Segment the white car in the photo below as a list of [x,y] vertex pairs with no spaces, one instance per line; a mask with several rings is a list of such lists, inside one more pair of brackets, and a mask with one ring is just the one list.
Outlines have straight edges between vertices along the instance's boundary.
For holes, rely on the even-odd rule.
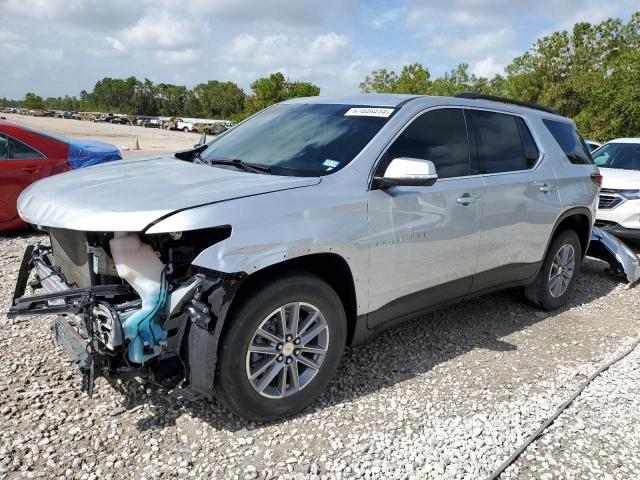
[[640,241],[640,138],[621,138],[610,141],[594,151],[592,155],[595,163],[600,167],[600,171],[603,176],[603,181],[596,218],[596,224],[604,230],[622,238]]

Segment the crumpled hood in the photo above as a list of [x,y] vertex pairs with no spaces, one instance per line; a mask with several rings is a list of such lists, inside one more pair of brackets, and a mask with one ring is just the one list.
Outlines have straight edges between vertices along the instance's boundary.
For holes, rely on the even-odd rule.
[[632,190],[640,189],[640,171],[610,168],[604,168],[600,167],[600,172],[603,177],[603,182],[602,187],[609,189]]
[[171,156],[156,157],[117,161],[56,175],[36,182],[25,190],[18,199],[18,211],[23,220],[36,225],[86,231],[142,231],[152,222],[175,211],[228,200],[318,184],[320,177],[291,177],[257,174],[197,164],[178,160]]

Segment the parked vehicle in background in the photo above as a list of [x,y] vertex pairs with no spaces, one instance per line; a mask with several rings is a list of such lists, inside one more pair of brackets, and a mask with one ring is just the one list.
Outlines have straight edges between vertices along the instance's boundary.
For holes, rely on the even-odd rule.
[[586,145],[589,149],[590,153],[594,151],[601,146],[602,146],[602,143],[587,139],[584,140]]
[[163,123],[160,119],[156,118],[148,118],[143,121],[142,126],[146,128],[161,128]]
[[26,126],[5,120],[0,120],[0,232],[26,226],[24,222],[19,218],[16,205],[17,198],[24,189],[37,180],[69,170],[109,161],[121,159],[121,154],[116,147],[107,143],[95,141],[69,139],[34,130]]
[[603,187],[600,193],[600,197],[596,219],[596,224],[604,230],[621,238],[640,241],[640,138],[619,138],[606,143],[593,153],[594,162],[598,165],[603,176]]
[[[570,299],[592,231],[600,175],[573,123],[555,112],[505,99],[471,94],[455,98],[402,95],[366,95],[300,98],[273,105],[203,145],[169,156],[102,166],[42,181],[22,193],[19,203],[22,219],[48,232],[53,248],[42,246],[26,252],[20,279],[28,278],[30,268],[46,292],[43,296],[15,298],[9,316],[67,312],[67,317],[55,320],[54,332],[82,370],[86,391],[92,392],[94,375],[180,373],[174,383],[186,394],[217,397],[234,412],[256,421],[277,419],[300,411],[327,387],[339,363],[345,346],[363,342],[382,328],[427,309],[502,288],[523,286],[526,298],[541,309],[553,310]],[[24,292],[26,280],[15,286],[18,297]]]
[[179,118],[176,125],[176,129],[181,131],[188,132],[192,131],[192,130],[194,126],[194,122],[185,121]]

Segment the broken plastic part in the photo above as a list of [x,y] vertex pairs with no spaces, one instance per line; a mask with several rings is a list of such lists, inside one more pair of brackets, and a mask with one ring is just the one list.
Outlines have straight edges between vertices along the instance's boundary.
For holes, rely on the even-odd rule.
[[117,232],[110,242],[111,251],[118,275],[129,283],[139,295],[142,302],[140,309],[135,311],[123,321],[123,330],[126,339],[130,341],[128,356],[131,361],[139,364],[143,364],[161,353],[162,349],[158,342],[166,338],[166,333],[156,321],[156,317],[162,310],[167,300],[168,283],[165,276],[165,266],[159,259],[151,246],[140,241],[137,235]]
[[630,287],[640,279],[640,257],[636,254],[625,244],[610,234],[597,227],[593,227],[592,231],[591,240],[587,254],[593,257],[606,261],[615,272],[625,277]]

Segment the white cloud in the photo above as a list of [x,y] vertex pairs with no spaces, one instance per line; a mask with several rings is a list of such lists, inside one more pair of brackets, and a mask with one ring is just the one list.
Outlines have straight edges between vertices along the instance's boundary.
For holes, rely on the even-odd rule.
[[471,66],[471,73],[481,77],[491,78],[497,74],[502,74],[506,65],[496,61],[493,56],[489,56],[477,62]]
[[199,24],[170,14],[166,11],[158,11],[156,12],[148,13],[138,20],[136,24],[123,30],[115,37],[107,37],[115,50],[121,50],[138,48],[145,49],[177,49],[194,44]]
[[163,63],[174,64],[184,64],[193,63],[197,60],[197,56],[196,52],[192,49],[187,49],[179,51],[156,51],[155,56],[157,60]]
[[240,62],[265,66],[278,66],[282,68],[297,67],[311,67],[340,61],[348,57],[349,38],[344,35],[331,32],[310,38],[303,36],[291,36],[284,34],[268,35],[259,39],[249,34],[242,34],[235,37],[231,43],[228,53],[229,58],[234,62]]
[[501,29],[478,33],[461,38],[456,35],[434,38],[432,42],[432,47],[444,53],[451,58],[458,59],[474,59],[486,54],[490,54],[502,50],[506,49],[510,50],[515,37],[515,33],[511,27],[506,27]]

